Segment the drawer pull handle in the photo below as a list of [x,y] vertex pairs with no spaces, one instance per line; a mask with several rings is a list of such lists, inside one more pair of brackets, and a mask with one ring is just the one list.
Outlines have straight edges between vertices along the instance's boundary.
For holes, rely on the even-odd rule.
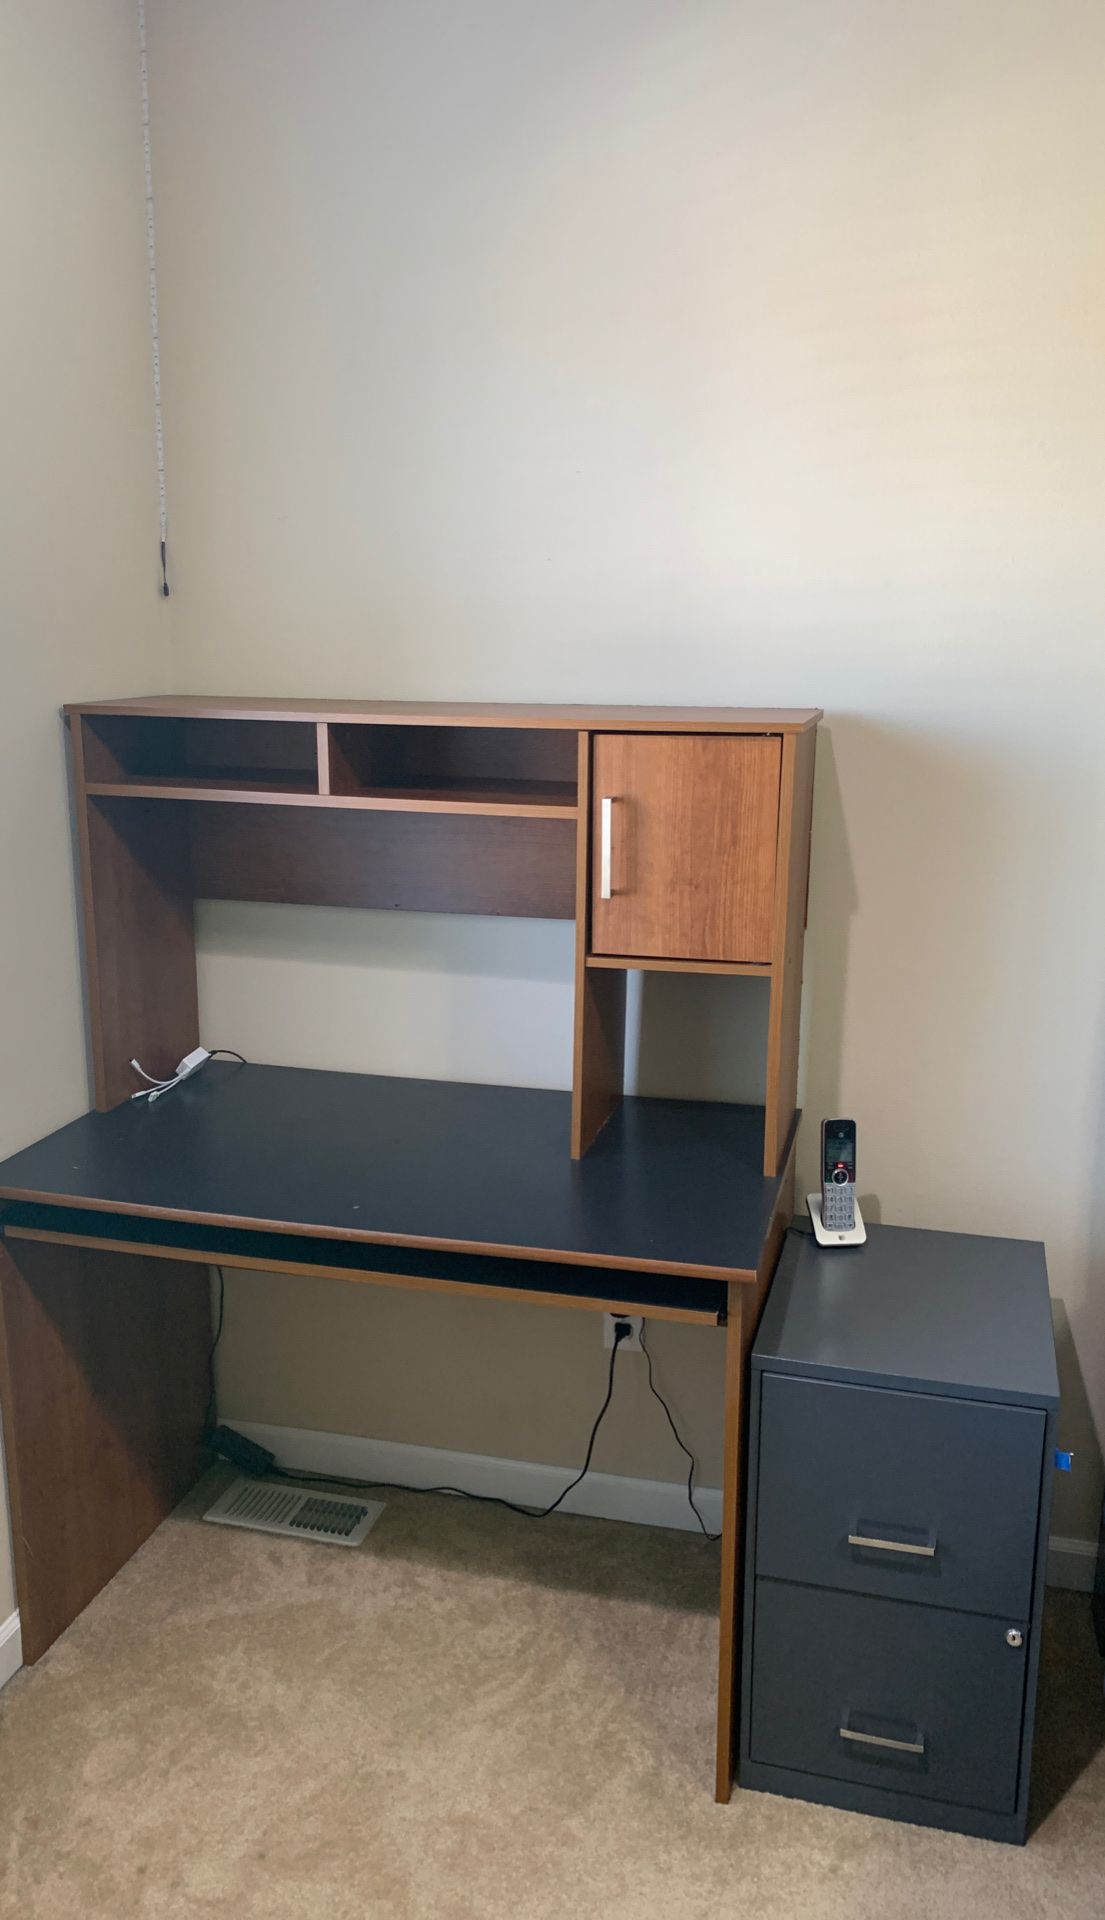
[[850,1533],[846,1536],[848,1545],[855,1548],[892,1552],[926,1558],[934,1558],[936,1553],[936,1542],[925,1544],[899,1542],[881,1537]]
[[908,1741],[867,1733],[842,1725],[838,1730],[840,1738],[855,1743],[923,1757],[925,1750],[924,1737],[914,1741]]
[[600,802],[600,897],[604,902],[612,899],[612,857],[613,797],[603,796]]

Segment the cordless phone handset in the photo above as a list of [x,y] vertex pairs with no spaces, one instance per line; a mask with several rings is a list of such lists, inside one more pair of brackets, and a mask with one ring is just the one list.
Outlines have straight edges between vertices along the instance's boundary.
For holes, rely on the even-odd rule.
[[856,1223],[856,1125],[854,1120],[839,1118],[823,1120],[821,1132],[822,1191],[822,1224],[828,1232],[852,1232]]

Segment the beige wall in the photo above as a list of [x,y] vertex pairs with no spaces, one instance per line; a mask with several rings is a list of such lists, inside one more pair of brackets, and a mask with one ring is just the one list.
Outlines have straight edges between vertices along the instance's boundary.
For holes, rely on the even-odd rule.
[[[1045,1237],[1057,1299],[1069,1440],[1080,1449],[1079,1476],[1062,1485],[1057,1530],[1090,1535],[1105,1417],[1105,1282],[1103,617],[1105,14],[1095,0],[935,0],[921,8],[868,0],[439,0],[369,5],[366,0],[153,0],[154,82],[174,549],[173,676],[181,687],[279,693],[822,703],[830,714],[819,761],[808,968],[804,1180],[813,1182],[815,1118],[836,1108],[859,1116],[864,1188],[888,1220]],[[266,1058],[566,1081],[570,965],[562,930],[222,908],[203,916],[204,1035]],[[235,1282],[224,1365],[224,1407],[236,1415],[571,1461],[602,1382],[597,1333],[584,1318]],[[650,986],[644,1082],[726,1090],[742,1077],[729,1010],[747,1006],[732,982]],[[655,1342],[677,1403],[716,1477],[717,1342],[660,1328]],[[600,1464],[677,1478],[678,1464],[634,1380]]]
[[[0,360],[4,370],[0,425],[0,901],[0,1156],[84,1111],[88,1103],[60,703],[167,685],[167,631],[156,602],[156,491],[154,486],[136,37],[130,0],[16,0],[4,8],[0,28],[0,195],[4,288],[0,309]],[[13,1606],[6,1512],[0,1512],[0,1623]]]

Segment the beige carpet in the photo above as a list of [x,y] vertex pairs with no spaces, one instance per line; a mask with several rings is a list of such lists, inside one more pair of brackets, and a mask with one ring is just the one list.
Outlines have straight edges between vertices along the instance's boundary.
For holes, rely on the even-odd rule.
[[752,1920],[944,1920],[1092,1920],[1105,1915],[1105,1708],[1084,1597],[1051,1595],[1036,1766],[1036,1830],[1022,1850],[746,1793],[721,1809],[710,1800],[716,1551],[693,1537],[567,1517],[537,1524],[464,1502],[396,1496],[360,1552],[294,1543],[199,1524],[197,1500],[169,1521],[34,1671],[23,1671],[0,1695],[0,1913],[17,1920],[537,1920],[692,1920],[743,1915]]

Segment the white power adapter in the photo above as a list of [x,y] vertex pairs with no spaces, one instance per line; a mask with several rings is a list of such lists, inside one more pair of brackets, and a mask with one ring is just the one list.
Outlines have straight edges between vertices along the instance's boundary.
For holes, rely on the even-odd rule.
[[201,1046],[194,1049],[181,1060],[177,1067],[175,1077],[177,1081],[183,1080],[199,1069],[212,1056],[208,1050]]
[[150,1084],[131,1095],[132,1100],[146,1099],[151,1104],[164,1093],[173,1089],[204,1066],[212,1056],[211,1051],[199,1046],[183,1057],[170,1079],[158,1080],[147,1074],[135,1058],[129,1064]]

